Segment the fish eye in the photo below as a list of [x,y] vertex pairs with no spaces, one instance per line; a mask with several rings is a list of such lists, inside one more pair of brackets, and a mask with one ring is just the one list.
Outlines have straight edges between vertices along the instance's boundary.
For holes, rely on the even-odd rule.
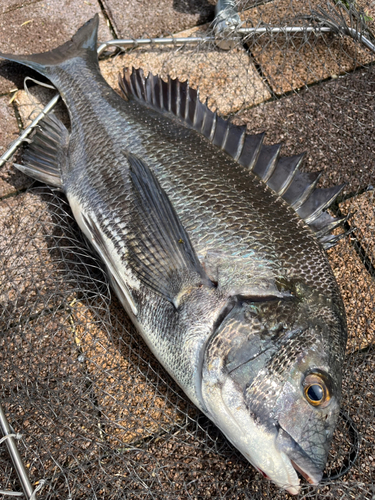
[[314,404],[318,404],[323,400],[324,396],[324,392],[323,387],[319,384],[311,384],[305,389],[305,393],[307,398],[310,403]]
[[310,405],[323,407],[327,406],[331,398],[330,392],[328,387],[323,378],[319,373],[310,373],[305,379],[303,384],[304,394],[305,398]]

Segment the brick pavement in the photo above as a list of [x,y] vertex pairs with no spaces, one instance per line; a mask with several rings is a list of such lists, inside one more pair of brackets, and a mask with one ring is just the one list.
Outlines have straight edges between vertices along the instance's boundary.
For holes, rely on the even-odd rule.
[[[287,153],[292,154],[308,149],[307,169],[325,169],[323,184],[332,185],[344,180],[348,183],[346,194],[349,199],[343,209],[351,204],[363,210],[367,217],[375,205],[372,194],[351,198],[351,194],[365,189],[374,177],[374,124],[370,117],[374,115],[374,72],[364,68],[351,73],[356,66],[369,62],[374,57],[350,44],[350,50],[357,51],[355,57],[343,53],[334,42],[330,47],[331,61],[338,61],[336,50],[340,50],[340,68],[330,65],[323,52],[316,52],[307,45],[303,51],[296,49],[288,60],[281,51],[259,41],[253,44],[251,56],[240,46],[229,54],[215,49],[201,54],[193,50],[184,50],[174,53],[158,50],[137,49],[115,59],[106,58],[100,65],[105,76],[115,87],[118,70],[125,65],[132,65],[164,75],[171,74],[200,87],[201,95],[210,99],[210,104],[223,114],[236,114],[235,120],[247,125],[252,132],[268,131],[268,142],[285,141]],[[154,9],[154,3],[130,1],[125,9],[119,0],[105,0],[100,4],[95,0],[41,0],[31,1],[3,0],[0,10],[0,50],[17,53],[48,50],[67,40],[81,24],[98,11],[101,17],[99,37],[101,41],[112,38],[114,34],[119,37],[158,36],[186,30],[185,34],[206,33],[213,14],[213,1],[195,0],[191,2],[164,0]],[[373,337],[375,320],[374,307],[367,306],[363,319],[368,328],[359,340],[356,324],[358,306],[371,303],[374,292],[373,280],[351,245],[346,241],[330,252],[330,258],[345,300],[351,326],[353,344],[362,346]],[[10,63],[0,62],[0,154],[16,138],[21,127],[27,123],[31,110],[25,92],[21,90],[27,70]],[[10,162],[0,172],[0,215],[0,233],[7,222],[6,210],[27,200],[31,212],[38,209],[38,201],[23,192],[30,184],[30,180],[16,171]],[[118,412],[112,408],[108,418],[118,423],[122,431],[117,433],[116,439],[131,440],[133,436],[124,423],[127,415],[122,402]],[[93,353],[86,346],[87,356],[94,356],[90,371],[100,370],[103,354],[100,349]],[[306,80],[311,84],[326,78],[326,82],[311,88],[305,95],[295,91],[303,86]],[[364,217],[365,225],[358,237],[374,252],[366,231],[370,223]],[[151,419],[145,435],[157,431],[158,410]],[[48,91],[32,89],[35,99],[48,100]],[[169,425],[171,409],[162,407],[167,420],[160,422],[164,429]],[[142,389],[142,400],[132,402],[137,408],[142,406],[149,393]],[[268,20],[273,2],[264,7],[262,16]],[[247,11],[246,18],[253,21],[259,10]],[[126,383],[112,388],[114,392],[125,391]],[[275,95],[290,91],[289,95],[275,101]],[[111,354],[111,348],[104,346],[102,340],[101,349]],[[109,384],[102,377],[98,386]],[[359,209],[356,224],[361,225]],[[112,402],[112,392],[105,395]],[[122,360],[116,360],[120,371]],[[156,406],[166,404],[160,399]],[[139,439],[141,430],[134,431]]]

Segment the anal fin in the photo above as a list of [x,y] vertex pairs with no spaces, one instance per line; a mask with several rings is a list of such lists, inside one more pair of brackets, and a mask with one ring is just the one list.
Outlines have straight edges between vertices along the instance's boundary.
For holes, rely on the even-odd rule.
[[68,159],[67,153],[69,140],[69,132],[63,123],[52,113],[51,113],[40,121],[32,138],[32,142],[25,152],[23,159],[24,164],[15,164],[16,168],[31,177],[47,184],[62,189],[62,173],[66,167]]

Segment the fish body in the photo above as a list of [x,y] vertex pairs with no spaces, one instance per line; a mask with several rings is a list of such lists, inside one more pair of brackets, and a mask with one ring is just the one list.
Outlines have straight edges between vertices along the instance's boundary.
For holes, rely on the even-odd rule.
[[164,82],[155,76],[144,77],[141,71],[125,72],[121,82],[123,97],[112,91],[100,73],[96,52],[97,20],[97,16],[78,31],[71,41],[48,53],[29,56],[0,55],[26,65],[48,77],[61,94],[70,114],[71,132],[52,114],[41,122],[19,170],[64,191],[80,227],[106,265],[113,288],[150,349],[198,408],[206,414],[255,467],[279,486],[295,494],[300,489],[296,469],[315,485],[321,478],[338,416],[341,396],[341,368],[346,342],[346,322],[343,304],[323,247],[336,242],[329,232],[340,223],[323,211],[341,189],[315,190],[317,178],[297,171],[302,157],[279,159],[279,146],[263,146],[263,136],[247,136],[243,129],[229,125],[199,101],[197,92],[176,80]]

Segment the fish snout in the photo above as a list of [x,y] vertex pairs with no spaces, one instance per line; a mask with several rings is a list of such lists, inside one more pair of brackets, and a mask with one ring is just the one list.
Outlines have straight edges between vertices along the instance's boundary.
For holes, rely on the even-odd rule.
[[284,453],[287,456],[295,470],[300,474],[311,484],[318,485],[322,478],[324,466],[326,459],[326,455],[325,450],[321,452],[323,456],[311,458],[306,451],[304,451],[301,446],[280,426],[276,442],[276,444],[280,451]]

